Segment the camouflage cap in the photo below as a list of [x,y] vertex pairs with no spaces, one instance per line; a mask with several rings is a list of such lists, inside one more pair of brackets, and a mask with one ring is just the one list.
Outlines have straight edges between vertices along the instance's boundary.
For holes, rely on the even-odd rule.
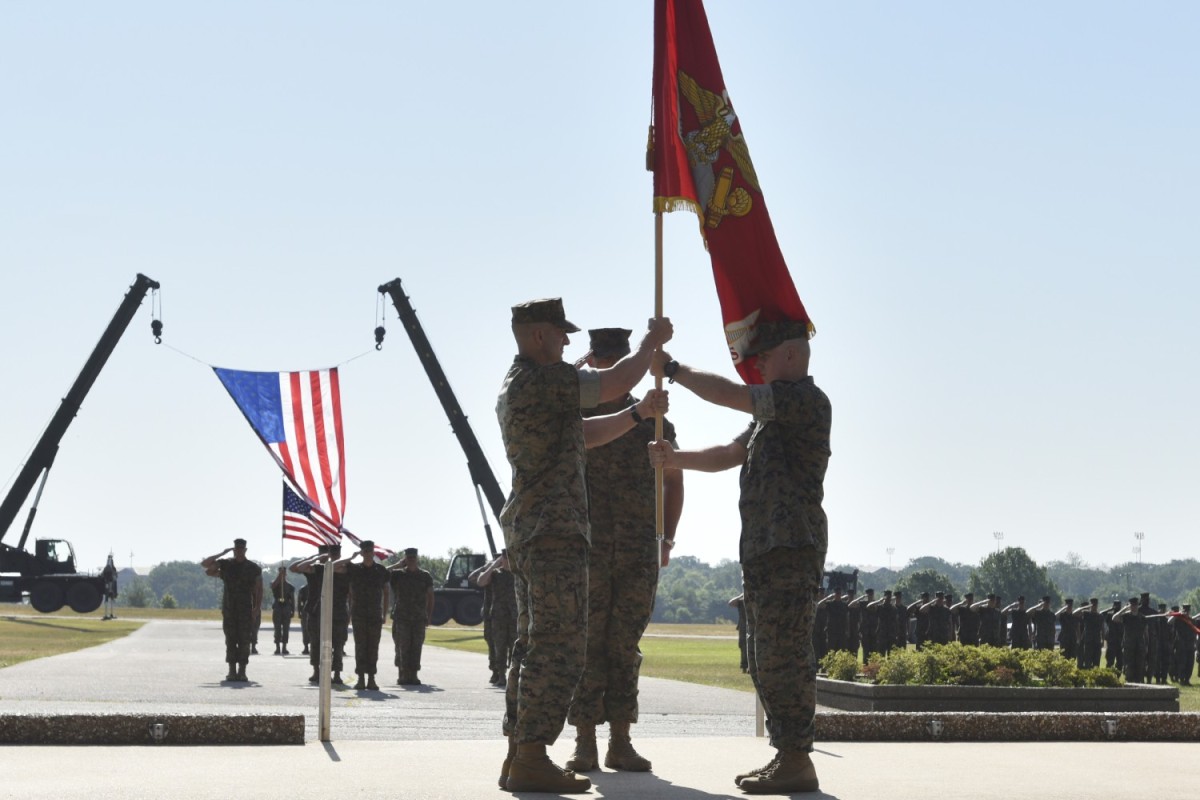
[[630,353],[631,349],[629,341],[632,331],[628,329],[614,328],[588,329],[590,341],[589,345],[592,355],[601,358],[621,358]]
[[541,323],[550,323],[569,333],[577,332],[581,329],[565,318],[565,313],[561,298],[556,297],[529,301],[512,306],[512,324]]
[[242,538],[236,538],[233,543],[235,548],[245,549],[247,545],[246,539]]
[[792,339],[809,339],[809,327],[806,321],[785,320],[773,322],[761,322],[756,325],[745,354],[747,357],[757,355]]
[[360,551],[374,551],[374,544],[373,540],[361,540],[359,547]]
[[418,549],[414,547],[406,548],[404,552],[406,556],[418,556]]

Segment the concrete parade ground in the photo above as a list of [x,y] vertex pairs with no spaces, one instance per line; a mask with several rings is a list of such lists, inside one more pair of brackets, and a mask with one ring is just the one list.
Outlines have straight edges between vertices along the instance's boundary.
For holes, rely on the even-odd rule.
[[[509,797],[495,784],[506,745],[500,734],[503,692],[489,685],[485,656],[426,646],[419,688],[396,686],[390,643],[385,632],[376,693],[335,687],[332,703],[331,743],[317,741],[317,689],[308,683],[310,668],[295,630],[288,657],[273,656],[269,627],[262,632],[259,655],[250,658],[248,684],[224,683],[223,640],[219,622],[152,621],[130,636],[97,647],[0,669],[0,714],[304,714],[305,745],[0,746],[0,781],[6,798],[230,798],[259,797],[448,798]],[[816,762],[825,798],[1127,798],[1194,794],[1199,779],[1194,743],[817,743]],[[744,796],[731,782],[734,774],[765,763],[773,753],[764,739],[755,738],[752,694],[657,679],[642,679],[640,721],[633,729],[637,749],[654,762],[654,773],[594,772],[590,797],[700,799]],[[570,755],[572,729],[568,728],[550,753],[560,764]],[[353,656],[348,652],[344,678],[353,683]]]

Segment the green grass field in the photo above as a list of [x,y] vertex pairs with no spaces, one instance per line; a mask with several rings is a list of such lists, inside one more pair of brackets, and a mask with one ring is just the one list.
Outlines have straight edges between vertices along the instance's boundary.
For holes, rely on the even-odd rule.
[[124,636],[141,627],[142,622],[121,620],[107,621],[76,615],[74,619],[45,615],[22,615],[0,616],[0,668],[42,657],[56,655],[98,645]]

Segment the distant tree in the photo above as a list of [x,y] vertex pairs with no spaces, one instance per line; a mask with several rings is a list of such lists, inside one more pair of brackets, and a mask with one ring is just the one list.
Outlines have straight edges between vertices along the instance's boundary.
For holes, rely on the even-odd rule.
[[956,596],[960,594],[959,590],[954,586],[949,577],[940,573],[933,569],[923,569],[910,573],[896,583],[894,588],[902,592],[908,603],[915,602],[922,592],[927,592],[931,598],[939,591]]
[[118,600],[122,605],[133,608],[139,608],[154,607],[156,598],[148,581],[144,578],[138,577],[120,590]]
[[1186,604],[1190,605],[1190,611],[1193,617],[1200,615],[1200,585],[1182,598],[1179,604],[1181,605]]
[[162,609],[173,609],[177,608],[177,603],[174,597],[168,592],[162,596],[159,602]]
[[148,578],[153,595],[160,597],[170,593],[180,608],[208,609],[220,607],[223,586],[220,580],[207,576],[198,562],[192,561],[171,561],[157,565],[150,572]]
[[1107,581],[1108,577],[1107,569],[1094,568],[1087,564],[1079,553],[1069,551],[1064,561],[1051,561],[1046,564],[1047,575],[1065,597],[1072,597],[1078,602],[1091,596],[1099,596],[1091,594],[1093,589]]
[[1008,547],[984,558],[979,567],[971,572],[968,582],[968,589],[978,598],[990,593],[998,594],[1008,603],[1022,595],[1026,597],[1028,606],[1036,603],[1043,596],[1049,595],[1053,604],[1061,603],[1061,594],[1047,575],[1046,568],[1038,566],[1022,547]]
[[933,556],[922,556],[911,560],[901,571],[906,574],[920,570],[931,569],[948,577],[955,586],[961,587],[967,585],[972,567],[961,563],[947,561],[941,558]]

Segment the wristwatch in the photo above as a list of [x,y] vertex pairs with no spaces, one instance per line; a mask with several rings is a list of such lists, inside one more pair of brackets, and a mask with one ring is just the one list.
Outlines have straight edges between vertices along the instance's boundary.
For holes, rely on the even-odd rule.
[[644,419],[639,413],[635,404],[630,407],[631,416],[635,424],[640,424]]
[[679,361],[671,360],[664,364],[663,369],[663,373],[670,383],[675,383],[674,379],[680,367]]

